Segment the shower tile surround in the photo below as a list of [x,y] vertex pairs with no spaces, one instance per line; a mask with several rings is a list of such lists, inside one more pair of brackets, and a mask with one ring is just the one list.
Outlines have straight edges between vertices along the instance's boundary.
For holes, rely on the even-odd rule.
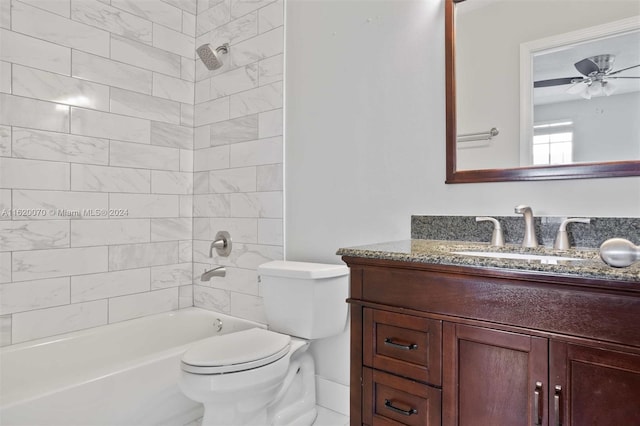
[[[0,0],[0,253],[0,342],[2,346],[194,305],[253,320],[265,322],[256,271],[258,264],[283,257],[282,108],[284,29],[282,1],[256,0]],[[232,46],[222,68],[211,72],[195,57],[195,47],[209,42],[214,48],[226,41]],[[235,244],[230,258],[208,258],[208,248],[217,230],[229,230]],[[199,274],[215,265],[226,265],[228,276],[201,283]]]

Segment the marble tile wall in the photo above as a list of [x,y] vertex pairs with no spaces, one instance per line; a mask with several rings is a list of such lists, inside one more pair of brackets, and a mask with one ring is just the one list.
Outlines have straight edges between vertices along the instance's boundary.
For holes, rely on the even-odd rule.
[[[0,235],[0,344],[6,345],[193,305],[193,180],[195,56],[197,0],[0,0]],[[245,94],[234,101],[235,115],[266,106],[264,101],[257,105],[258,95]],[[225,192],[223,208],[207,205],[206,212],[231,212],[231,195]],[[261,196],[254,184],[253,193],[245,195],[254,212]],[[257,302],[249,301],[241,311],[250,310]],[[201,0],[203,13],[210,8],[207,0]],[[263,209],[277,210],[270,199]],[[199,70],[200,79],[216,78]],[[207,127],[216,120],[200,117]],[[248,13],[260,14],[261,4]],[[239,243],[240,251],[252,252]],[[213,104],[203,109],[217,111]],[[253,288],[247,294],[258,295]]]
[[[214,48],[226,42],[231,46],[229,55],[223,55],[224,64],[219,70],[209,71],[200,61],[196,61],[195,73],[193,254],[194,258],[194,305],[257,321],[266,322],[256,271],[258,264],[283,258],[283,91],[284,9],[282,0],[198,0],[196,28],[196,47],[208,42]],[[208,257],[210,243],[218,230],[227,230],[233,237],[233,249],[230,257]],[[226,265],[227,275],[223,278],[214,278],[208,282],[199,281],[199,274],[215,265]]]

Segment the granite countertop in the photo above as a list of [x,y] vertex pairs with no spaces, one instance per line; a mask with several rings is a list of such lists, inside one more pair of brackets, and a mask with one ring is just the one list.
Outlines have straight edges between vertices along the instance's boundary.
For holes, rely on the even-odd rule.
[[[551,273],[558,275],[623,281],[636,283],[640,284],[640,262],[626,268],[615,268],[605,264],[600,258],[597,249],[584,249],[554,250],[547,247],[529,248],[524,248],[514,245],[508,245],[504,247],[492,247],[485,243],[413,239],[346,248],[341,248],[337,251],[337,255],[365,258],[448,265],[479,267]],[[494,258],[488,257],[480,257],[453,253],[471,251],[516,253],[559,256],[577,259],[581,260],[554,260],[554,263],[546,263],[540,260]]]

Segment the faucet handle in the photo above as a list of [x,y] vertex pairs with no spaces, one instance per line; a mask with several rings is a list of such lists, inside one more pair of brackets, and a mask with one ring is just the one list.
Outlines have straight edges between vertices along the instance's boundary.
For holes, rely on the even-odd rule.
[[563,250],[569,249],[570,245],[568,235],[566,228],[569,223],[590,223],[590,218],[568,218],[563,221],[560,226],[558,230],[554,244],[554,249]]
[[503,232],[500,223],[497,219],[490,217],[482,216],[480,217],[476,217],[476,222],[486,221],[490,221],[494,223],[494,228],[492,233],[491,244],[493,246],[499,247],[503,247],[505,244]]

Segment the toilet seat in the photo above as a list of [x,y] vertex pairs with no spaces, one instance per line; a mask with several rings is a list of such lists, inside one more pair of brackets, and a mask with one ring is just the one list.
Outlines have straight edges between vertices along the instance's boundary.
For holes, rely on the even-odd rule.
[[291,343],[290,336],[258,328],[253,328],[246,330],[208,338],[198,343],[187,350],[182,357],[181,366],[184,371],[195,374],[212,375],[243,371],[260,367],[274,362],[281,358],[289,352]]

